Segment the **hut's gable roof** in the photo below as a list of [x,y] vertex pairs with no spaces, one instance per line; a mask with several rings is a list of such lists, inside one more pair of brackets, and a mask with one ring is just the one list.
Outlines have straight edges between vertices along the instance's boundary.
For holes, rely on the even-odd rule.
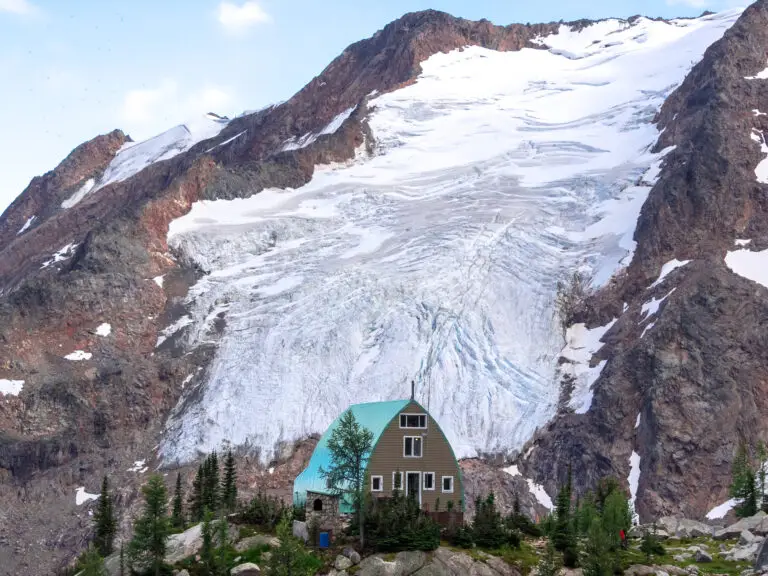
[[325,480],[320,473],[321,468],[327,470],[331,464],[331,454],[328,448],[328,443],[332,433],[338,426],[342,417],[347,411],[351,411],[358,423],[372,432],[373,436],[372,446],[375,447],[381,435],[387,426],[400,411],[410,404],[411,399],[376,402],[352,405],[337,418],[328,428],[319,441],[306,468],[296,479],[294,483],[294,504],[304,506],[307,491],[325,494],[330,494]]

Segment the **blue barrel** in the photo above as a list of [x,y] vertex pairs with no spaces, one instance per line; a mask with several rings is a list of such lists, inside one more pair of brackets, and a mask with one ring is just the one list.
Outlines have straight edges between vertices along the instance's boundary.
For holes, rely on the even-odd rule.
[[329,548],[330,542],[330,536],[328,532],[320,532],[319,535],[319,547],[322,548]]

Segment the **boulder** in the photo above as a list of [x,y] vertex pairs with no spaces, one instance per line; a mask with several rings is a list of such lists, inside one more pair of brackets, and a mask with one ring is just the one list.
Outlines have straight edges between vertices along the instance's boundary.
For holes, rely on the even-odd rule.
[[698,563],[708,563],[712,562],[712,556],[707,552],[699,548],[694,555],[694,560]]
[[662,565],[658,567],[663,571],[672,576],[686,576],[687,572],[686,570],[677,566],[671,565]]
[[341,571],[346,570],[353,565],[352,561],[348,558],[342,555],[338,555],[334,563],[334,569]]
[[189,572],[185,569],[183,569],[177,572],[174,572],[174,576],[190,576]]
[[756,554],[755,569],[757,572],[768,571],[768,538],[763,540]]
[[280,544],[279,540],[274,536],[262,534],[257,534],[246,538],[245,538],[234,545],[237,552],[244,552],[250,549],[265,545],[272,547],[278,547]]
[[739,545],[743,546],[751,544],[756,541],[756,537],[748,530],[743,530],[740,534],[739,541]]
[[345,547],[342,552],[342,555],[349,559],[353,565],[359,564],[361,560],[361,556],[357,551],[350,547]]
[[686,568],[685,568],[689,575],[693,576],[697,576],[699,574],[699,570],[698,566],[691,564],[693,565],[686,566]]
[[625,576],[651,576],[656,574],[656,569],[653,567],[645,565],[630,565],[624,572]]
[[232,568],[230,572],[231,576],[260,576],[261,571],[258,565],[249,562],[247,563],[241,564]]
[[305,542],[305,543],[309,541],[309,535],[307,523],[302,521],[294,520],[293,523],[293,535],[298,538]]
[[741,519],[734,524],[720,530],[716,531],[714,537],[719,540],[732,539],[739,538],[741,532],[747,530],[754,534],[758,534],[763,535],[768,534],[768,517],[765,512],[760,511],[755,515],[751,517]]
[[691,555],[689,554],[677,554],[673,556],[673,559],[677,562],[685,562],[691,559]]
[[419,551],[406,551],[397,553],[395,559],[395,563],[397,567],[397,571],[401,574],[412,574],[414,573],[427,564],[428,557],[426,553]]
[[[628,535],[632,538],[642,538],[645,532],[654,533],[654,526],[651,524],[641,525],[633,526],[629,531]],[[665,540],[671,537],[670,533],[657,525],[655,527],[655,535],[660,540]]]
[[724,557],[728,561],[736,562],[747,561],[752,561],[756,558],[760,543],[754,541],[752,544],[736,547],[729,551]]
[[704,523],[688,519],[680,519],[675,532],[675,536],[679,538],[696,538],[708,536],[712,536],[714,531],[712,527]]
[[172,535],[167,538],[166,545],[166,553],[164,561],[168,564],[174,564],[189,556],[196,554],[202,547],[202,525],[198,524],[181,533]]
[[395,562],[390,562],[384,561],[380,556],[369,556],[361,561],[357,575],[360,576],[394,576],[396,567]]

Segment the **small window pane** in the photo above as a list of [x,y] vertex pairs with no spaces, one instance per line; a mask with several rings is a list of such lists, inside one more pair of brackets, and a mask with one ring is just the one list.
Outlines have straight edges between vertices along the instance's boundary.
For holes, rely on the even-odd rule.
[[429,490],[435,489],[434,488],[434,474],[432,473],[424,473],[424,489]]
[[453,492],[453,477],[448,476],[450,477],[443,477],[442,480],[442,484],[443,484],[442,488],[443,492]]
[[381,491],[382,489],[382,478],[378,476],[374,476],[373,478],[372,476],[372,490],[375,491]]
[[426,415],[420,415],[419,418],[419,424],[421,428],[426,428]]
[[407,426],[407,419],[405,414],[401,414],[400,417],[400,427],[403,428]]
[[413,456],[417,456],[418,457],[422,456],[422,439],[420,438],[414,438],[413,441]]
[[405,437],[405,449],[404,454],[407,456],[412,456],[412,443],[413,439],[409,437]]

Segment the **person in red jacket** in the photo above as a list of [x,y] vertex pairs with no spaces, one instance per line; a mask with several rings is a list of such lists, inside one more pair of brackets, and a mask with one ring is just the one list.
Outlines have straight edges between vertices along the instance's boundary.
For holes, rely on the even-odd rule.
[[627,541],[625,532],[622,528],[620,531],[620,541],[622,549],[626,549],[627,547]]

